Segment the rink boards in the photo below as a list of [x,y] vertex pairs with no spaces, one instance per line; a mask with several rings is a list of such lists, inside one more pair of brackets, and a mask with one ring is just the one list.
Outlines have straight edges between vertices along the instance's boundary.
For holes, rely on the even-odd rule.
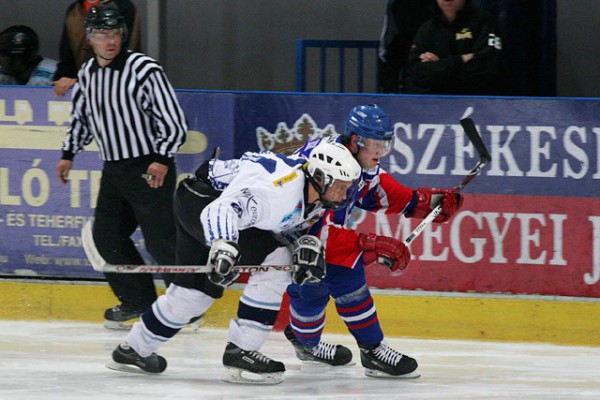
[[[599,203],[598,198],[572,197],[560,197],[472,194],[467,193],[463,208],[452,220],[444,224],[432,224],[411,246],[412,260],[407,269],[399,275],[391,274],[383,268],[368,270],[370,285],[384,289],[397,288],[415,290],[444,290],[454,292],[500,293],[576,296],[597,298],[600,293],[598,262]],[[403,238],[419,223],[405,218],[399,224],[398,217],[379,216],[364,220],[360,229]]]
[[[581,298],[527,296],[511,295],[473,295],[454,293],[374,290],[374,299],[380,323],[387,337],[396,337],[524,342],[543,342],[560,344],[600,346],[600,338],[597,333],[600,329],[600,302]],[[101,326],[104,309],[114,306],[115,300],[110,290],[105,284],[42,283],[22,282],[0,282],[0,319],[15,320],[66,320],[96,322]],[[235,318],[241,289],[226,290],[222,299],[216,301],[205,317],[203,327],[228,329],[230,319]],[[330,302],[328,306],[325,333],[348,334],[348,330]],[[288,321],[287,299],[285,298],[275,329],[281,331]]]
[[[568,326],[582,338],[597,318],[587,317],[589,307],[597,307],[600,289],[600,99],[543,99],[342,95],[177,91],[189,124],[188,140],[177,156],[178,173],[182,178],[210,156],[214,146],[221,146],[221,158],[229,158],[248,150],[286,151],[307,139],[343,131],[343,120],[355,104],[379,103],[394,120],[396,141],[392,154],[381,163],[398,181],[410,187],[451,187],[457,184],[478,160],[461,129],[458,119],[468,115],[474,119],[493,159],[486,170],[465,189],[466,204],[450,223],[430,226],[411,246],[413,258],[409,269],[398,275],[381,268],[367,271],[370,287],[386,291],[377,297],[378,309],[387,328],[406,325],[423,327],[413,335],[443,335],[455,331],[451,323],[434,323],[452,315],[458,331],[468,328],[471,315],[479,319],[471,331],[488,320],[508,341],[513,331],[542,339],[547,336],[528,328],[528,319],[549,327]],[[49,276],[56,278],[98,278],[82,251],[79,233],[82,225],[93,216],[101,171],[97,149],[93,143],[76,157],[70,184],[62,187],[55,178],[54,169],[69,120],[70,101],[54,97],[50,88],[2,88],[0,95],[0,274],[8,277]],[[82,314],[114,305],[114,300],[105,287],[83,286],[89,290],[102,291],[91,299],[107,299],[101,306],[83,303],[75,286],[49,285],[33,292],[57,296],[52,304],[62,308],[61,292],[68,309],[82,307]],[[404,238],[418,221],[357,213],[353,222],[357,229]],[[523,314],[522,329],[500,329],[505,319],[515,322]],[[27,304],[46,304],[46,295],[30,298]],[[43,318],[55,318],[57,313],[42,306]],[[144,252],[144,241],[139,234],[134,237],[137,246]],[[5,289],[3,297],[21,289]],[[505,313],[493,308],[492,304],[508,309]]]
[[[189,124],[188,140],[176,157],[180,178],[194,171],[197,165],[209,157],[214,147],[221,146],[221,158],[228,158],[247,150],[287,151],[307,139],[344,131],[343,120],[355,104],[379,103],[394,120],[396,142],[392,153],[382,160],[382,166],[400,182],[410,187],[450,187],[457,185],[478,160],[458,121],[467,114],[473,118],[493,159],[485,170],[465,190],[466,204],[448,225],[432,225],[413,245],[413,264],[402,276],[390,276],[386,270],[368,271],[371,284],[379,288],[417,289],[443,291],[556,295],[600,298],[600,99],[548,99],[335,95],[310,94],[177,91]],[[56,98],[49,88],[1,88],[0,97],[0,274],[15,276],[97,277],[82,250],[79,234],[82,225],[93,216],[102,166],[94,142],[76,157],[68,186],[58,183],[54,170],[69,121],[70,101]],[[417,222],[411,220],[356,214],[356,229],[403,238]],[[138,233],[135,243],[143,251],[144,241]]]

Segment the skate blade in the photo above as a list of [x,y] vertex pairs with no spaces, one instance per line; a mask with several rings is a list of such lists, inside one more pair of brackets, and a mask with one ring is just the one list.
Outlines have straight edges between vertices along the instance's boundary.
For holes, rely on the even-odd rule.
[[391,375],[378,370],[366,369],[365,370],[365,375],[369,377],[377,378],[400,379],[415,379],[420,377],[421,376],[419,372],[415,371],[406,374],[400,375]]
[[105,320],[104,323],[104,327],[109,330],[123,331],[127,331],[131,330],[133,325],[139,319],[134,319],[136,320],[122,321],[117,321]]
[[343,368],[353,366],[357,364],[356,361],[352,360],[346,364],[338,365],[332,365],[325,362],[306,359],[304,360],[300,360],[302,361],[302,366],[311,367],[311,368],[315,367],[338,368]]
[[236,368],[225,367],[225,370],[222,377],[223,381],[232,383],[253,384],[260,384],[271,385],[278,384],[284,381],[284,377],[283,372],[267,373],[254,373]]
[[109,369],[122,372],[138,374],[145,375],[156,375],[160,373],[154,373],[145,371],[133,365],[127,364],[118,363],[114,361],[111,361],[104,365]]
[[323,361],[319,361],[307,356],[301,352],[296,352],[296,356],[301,361],[303,366],[315,366],[336,367],[334,368],[352,366],[356,365],[356,360],[352,359],[348,363],[340,365],[332,365]]

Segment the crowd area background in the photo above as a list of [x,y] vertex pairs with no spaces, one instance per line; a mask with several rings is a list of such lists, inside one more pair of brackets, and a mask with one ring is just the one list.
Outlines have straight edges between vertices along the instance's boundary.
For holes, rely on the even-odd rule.
[[[298,0],[283,1],[273,0],[234,0],[220,1],[198,0],[133,0],[142,17],[142,51],[158,59],[171,77],[174,87],[182,89],[284,91],[293,91],[295,80],[295,42],[297,38],[378,40],[381,30],[386,0],[332,0],[325,2]],[[556,95],[563,97],[600,97],[600,81],[594,78],[600,55],[595,49],[600,48],[600,37],[591,34],[600,21],[600,3],[596,0],[557,1],[556,20]],[[72,0],[3,0],[4,10],[0,17],[0,28],[16,24],[27,24],[37,31],[41,43],[40,54],[58,60],[58,46],[65,10]],[[479,3],[499,4],[498,0],[478,0]],[[529,61],[534,62],[539,59],[539,55],[532,53]]]

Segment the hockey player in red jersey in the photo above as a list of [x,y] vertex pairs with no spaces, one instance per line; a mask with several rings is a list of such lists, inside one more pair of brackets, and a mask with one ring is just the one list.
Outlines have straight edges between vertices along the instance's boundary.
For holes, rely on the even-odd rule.
[[289,286],[287,291],[290,298],[290,323],[285,330],[285,335],[292,343],[299,359],[321,362],[333,365],[344,365],[350,363],[353,354],[347,347],[322,342],[321,337],[325,323],[325,309],[330,297],[334,299],[337,311],[356,340],[360,349],[361,361],[367,376],[379,377],[418,378],[416,360],[389,347],[385,343],[373,300],[366,282],[365,268],[385,267],[393,271],[406,269],[410,260],[410,251],[399,239],[371,234],[359,233],[346,227],[354,206],[370,212],[383,212],[389,214],[400,214],[410,218],[424,218],[441,200],[442,212],[433,222],[444,223],[461,207],[463,197],[452,190],[421,188],[414,190],[400,184],[381,168],[380,160],[392,150],[394,142],[394,131],[392,123],[381,107],[370,104],[354,107],[346,120],[344,134],[309,141],[294,155],[308,158],[312,149],[321,141],[341,142],[352,152],[362,168],[362,179],[355,201],[342,210],[328,210],[319,221],[311,226],[308,233],[319,237],[325,248],[327,268],[327,276],[320,282],[301,286],[293,284]]

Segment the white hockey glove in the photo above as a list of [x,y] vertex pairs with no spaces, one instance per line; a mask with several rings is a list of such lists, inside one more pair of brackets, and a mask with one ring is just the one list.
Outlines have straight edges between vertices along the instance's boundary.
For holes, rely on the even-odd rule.
[[321,242],[317,237],[310,235],[302,235],[296,242],[293,254],[292,271],[292,281],[296,284],[301,285],[305,283],[319,283],[326,275],[326,268],[324,248]]
[[207,265],[212,266],[213,270],[208,275],[210,281],[217,285],[221,286],[225,288],[236,282],[240,275],[240,273],[232,267],[240,260],[239,247],[235,242],[219,239],[213,241],[210,250]]

